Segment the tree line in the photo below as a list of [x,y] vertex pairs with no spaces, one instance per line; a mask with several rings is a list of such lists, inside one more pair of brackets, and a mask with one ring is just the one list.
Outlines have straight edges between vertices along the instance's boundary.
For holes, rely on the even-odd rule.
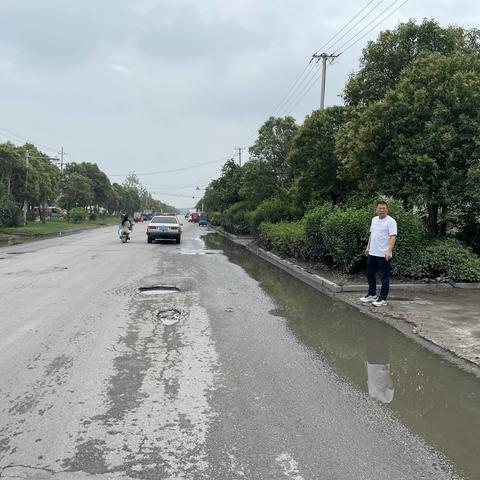
[[439,238],[455,235],[479,253],[480,158],[480,30],[468,30],[455,26],[443,27],[433,20],[425,20],[420,23],[410,20],[394,29],[382,32],[376,41],[369,42],[361,54],[359,70],[351,75],[343,90],[344,105],[311,112],[299,126],[293,117],[270,117],[260,128],[255,143],[249,148],[250,160],[241,167],[232,161],[225,163],[220,177],[211,182],[205,192],[204,203],[216,222],[231,230],[257,232],[260,223],[299,220],[311,211],[326,203],[345,209],[351,206],[370,205],[375,198],[392,197],[407,211],[414,212],[432,237]]
[[85,162],[79,163],[68,163],[62,172],[53,159],[30,143],[19,147],[9,142],[0,144],[0,226],[16,226],[22,223],[22,211],[26,206],[27,218],[33,220],[39,216],[42,221],[46,220],[46,207],[57,206],[69,211],[75,208],[80,208],[94,214],[103,213],[116,214],[120,212],[129,212],[140,211],[146,208],[157,210],[175,210],[174,208],[154,198],[142,184],[135,174],[128,175],[122,184],[111,183],[107,175],[94,163]]

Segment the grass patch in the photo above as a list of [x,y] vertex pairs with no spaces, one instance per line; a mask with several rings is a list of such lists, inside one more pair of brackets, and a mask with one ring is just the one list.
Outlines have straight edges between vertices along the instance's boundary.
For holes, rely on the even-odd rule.
[[29,222],[26,226],[14,227],[8,227],[0,228],[0,239],[5,236],[7,240],[9,235],[27,236],[32,237],[50,235],[65,231],[77,230],[105,225],[115,225],[119,223],[119,219],[115,217],[108,217],[103,219],[99,219],[94,221],[87,221],[79,223],[74,223],[66,221],[50,221],[44,224],[40,222]]

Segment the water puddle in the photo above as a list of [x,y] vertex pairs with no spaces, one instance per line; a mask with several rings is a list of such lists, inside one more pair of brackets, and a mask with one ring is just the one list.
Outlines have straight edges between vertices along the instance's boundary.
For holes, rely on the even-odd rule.
[[210,255],[221,254],[224,252],[221,250],[180,250],[174,253],[184,255]]
[[480,381],[474,376],[463,371],[417,344],[389,326],[365,316],[350,306],[322,294],[260,259],[248,251],[217,235],[210,235],[204,239],[208,249],[222,249],[231,262],[240,266],[253,278],[259,282],[261,287],[275,302],[273,313],[296,339],[332,366],[339,375],[352,385],[388,408],[409,430],[423,438],[427,444],[444,454],[465,479],[474,480],[480,479]]

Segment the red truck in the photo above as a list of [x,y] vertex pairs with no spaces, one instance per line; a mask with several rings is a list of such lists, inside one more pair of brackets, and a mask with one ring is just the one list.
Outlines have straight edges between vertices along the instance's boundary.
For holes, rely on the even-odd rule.
[[193,223],[198,223],[199,219],[199,214],[195,212],[191,214],[190,219],[189,221]]

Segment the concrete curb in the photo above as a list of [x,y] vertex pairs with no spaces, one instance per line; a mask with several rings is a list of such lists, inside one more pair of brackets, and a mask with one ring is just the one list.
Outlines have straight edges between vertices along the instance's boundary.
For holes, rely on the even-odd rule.
[[[296,264],[262,248],[253,245],[253,237],[249,236],[237,236],[224,231],[224,230],[211,227],[218,233],[236,243],[243,246],[260,257],[282,269],[286,272],[310,285],[315,288],[319,287],[323,290],[333,293],[352,292],[359,292],[364,293],[368,288],[368,284],[352,284],[340,285],[317,274],[311,273],[304,268]],[[440,282],[433,282],[431,283],[405,283],[401,284],[391,283],[389,288],[395,290],[401,289],[404,290],[413,289],[417,290],[421,289],[444,288],[480,288],[480,283],[476,284],[470,284],[450,282],[438,283]]]
[[[301,281],[321,292],[337,299],[355,308],[362,313],[374,319],[388,324],[430,351],[440,356],[461,369],[480,378],[480,365],[460,356],[446,346],[439,345],[432,340],[421,335],[408,319],[394,317],[379,311],[373,311],[358,303],[351,300],[341,293],[365,292],[365,285],[349,285],[341,286],[318,275],[307,272],[304,268],[263,249],[252,245],[253,239],[246,237],[238,237],[222,230],[211,227],[218,233],[226,238]],[[446,283],[436,284],[399,284],[391,285],[391,288],[400,289],[409,289],[421,287],[440,288],[452,288],[451,284]],[[461,289],[470,287],[457,287]]]

